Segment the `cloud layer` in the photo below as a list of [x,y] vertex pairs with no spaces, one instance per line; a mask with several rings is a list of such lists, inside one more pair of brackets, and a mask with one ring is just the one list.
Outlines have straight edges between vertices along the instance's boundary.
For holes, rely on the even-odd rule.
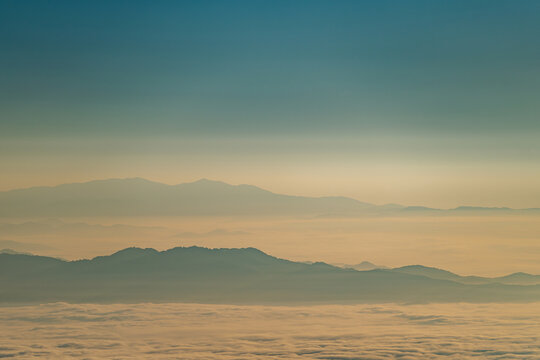
[[429,358],[462,359],[472,357],[504,359],[521,359],[540,358],[540,303],[524,305],[493,304],[399,305],[372,305],[293,307],[243,306],[187,304],[79,305],[57,303],[47,305],[0,308],[0,339],[0,358],[73,358],[96,359],[111,358],[134,359],[143,358],[164,359],[338,359],[342,360],[363,359],[424,359]]

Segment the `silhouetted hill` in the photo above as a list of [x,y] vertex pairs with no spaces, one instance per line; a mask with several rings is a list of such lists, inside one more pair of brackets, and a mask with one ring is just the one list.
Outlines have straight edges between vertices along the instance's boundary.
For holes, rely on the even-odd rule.
[[0,254],[0,302],[7,303],[63,301],[76,302],[123,302],[168,301],[225,303],[290,303],[395,302],[449,302],[462,301],[479,302],[502,301],[540,301],[540,286],[528,286],[506,285],[494,283],[475,285],[392,270],[359,271],[339,268],[323,263],[309,264],[289,261],[270,256],[254,248],[236,249],[211,249],[194,247],[158,251],[151,249],[128,248],[108,256],[102,256],[89,260],[67,261],[45,257],[16,254]]
[[518,284],[527,285],[536,284],[540,284],[540,275],[533,275],[521,272],[517,272],[519,273],[515,273],[501,277],[493,278],[494,281],[507,284]]
[[276,194],[251,185],[232,185],[221,182],[204,179],[198,181],[176,185],[168,185],[139,178],[99,180],[82,183],[65,184],[52,187],[38,187],[0,192],[0,217],[25,217],[40,216],[47,217],[88,216],[164,216],[175,215],[196,216],[219,215],[294,215],[332,217],[354,216],[363,214],[378,215],[382,214],[409,215],[419,214],[423,215],[464,214],[535,213],[540,213],[540,209],[522,209],[471,207],[462,207],[446,210],[417,206],[405,207],[397,204],[375,205],[349,198],[336,196],[322,197],[310,197]]
[[486,284],[497,283],[511,285],[533,285],[540,284],[540,276],[523,273],[516,273],[505,276],[492,278],[475,276],[461,276],[445,270],[419,265],[411,265],[392,269],[392,271],[397,272],[415,275],[419,275],[441,280],[449,280],[466,284]]
[[132,179],[122,179],[100,180],[83,183],[67,184],[51,187],[39,187],[0,192],[0,216],[130,216],[145,215],[149,216],[172,215],[264,215],[317,214],[329,212],[346,213],[355,213],[376,206],[345,197],[307,197],[276,194],[250,185],[230,185],[222,182],[203,179],[195,182],[176,185],[168,185],[137,178]]

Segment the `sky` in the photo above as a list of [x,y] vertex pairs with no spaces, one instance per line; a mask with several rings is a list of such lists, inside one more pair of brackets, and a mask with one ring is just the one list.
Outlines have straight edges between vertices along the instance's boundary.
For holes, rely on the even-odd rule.
[[464,205],[540,207],[540,101],[540,3],[536,1],[215,1],[0,1],[0,164],[0,190],[104,178],[137,176],[172,184],[204,178],[257,185],[278,192],[303,195],[344,195],[371,202],[448,207]]

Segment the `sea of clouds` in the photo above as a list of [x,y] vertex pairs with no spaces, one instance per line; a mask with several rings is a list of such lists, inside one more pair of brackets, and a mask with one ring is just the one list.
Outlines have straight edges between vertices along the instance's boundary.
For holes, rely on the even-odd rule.
[[386,304],[374,305],[274,306],[248,306],[181,304],[120,304],[108,305],[55,303],[43,305],[0,307],[0,358],[34,358],[57,359],[70,358],[93,359],[321,359],[328,360],[377,359],[464,359],[468,358],[519,359],[540,359],[540,304],[451,304],[405,305]]

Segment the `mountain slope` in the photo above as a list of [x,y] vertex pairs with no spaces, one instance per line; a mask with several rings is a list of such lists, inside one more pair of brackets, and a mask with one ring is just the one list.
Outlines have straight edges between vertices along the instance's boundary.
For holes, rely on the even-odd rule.
[[484,215],[506,213],[540,214],[540,209],[521,209],[474,207],[461,207],[446,210],[417,206],[406,207],[394,204],[374,205],[349,198],[336,196],[322,197],[308,197],[277,194],[251,185],[232,185],[217,181],[202,179],[198,181],[176,185],[168,185],[139,178],[99,180],[82,183],[65,184],[51,187],[38,187],[0,192],[0,217],[32,217],[36,216],[51,217],[86,216],[160,216],[181,215],[190,216],[281,215],[292,215],[326,217],[356,216],[362,214],[378,215],[382,214],[405,215],[483,214]]
[[445,270],[419,265],[411,265],[392,269],[392,271],[402,273],[429,277],[434,279],[443,280],[448,280],[466,284],[490,284],[497,283],[509,285],[533,285],[540,284],[540,276],[523,273],[516,273],[504,276],[492,278],[475,276],[461,276]]
[[137,178],[132,179],[122,179],[100,180],[83,183],[67,184],[51,187],[39,187],[0,192],[0,216],[122,216],[209,215],[275,215],[336,213],[356,213],[376,206],[345,197],[305,197],[276,194],[251,185],[231,185],[221,182],[203,179],[195,182],[176,185],[168,185]]
[[238,249],[209,249],[197,247],[176,248],[160,252],[153,249],[128,248],[108,256],[70,262],[46,257],[11,254],[0,254],[0,302],[5,303],[65,301],[74,302],[124,302],[169,301],[227,303],[284,303],[401,302],[445,302],[536,301],[540,300],[540,286],[521,286],[497,284],[471,285],[390,270],[357,271],[352,269],[343,269],[323,263],[304,264],[272,257],[254,248]]

